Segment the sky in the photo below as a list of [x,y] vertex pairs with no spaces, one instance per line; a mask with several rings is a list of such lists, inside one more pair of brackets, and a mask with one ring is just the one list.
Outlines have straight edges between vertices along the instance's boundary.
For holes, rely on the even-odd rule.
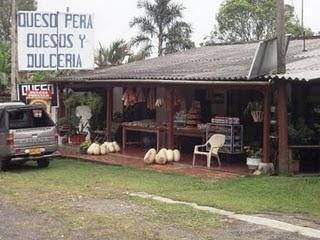
[[[138,0],[91,0],[87,1],[73,0],[38,0],[38,11],[65,11],[68,6],[71,12],[82,13],[93,13],[95,18],[95,37],[96,47],[101,41],[102,45],[108,46],[113,41],[121,39],[128,41],[136,34],[136,29],[130,29],[129,23],[135,15],[136,16],[142,15],[143,12],[136,7]],[[184,15],[184,20],[192,24],[193,32],[192,38],[196,43],[196,45],[203,41],[204,37],[210,34],[213,29],[215,22],[215,16],[218,12],[219,6],[223,0],[174,0],[177,2],[183,3],[186,9],[183,13]],[[320,6],[320,0],[304,0],[305,11],[304,12],[305,17],[304,18],[305,26],[311,27],[314,32],[320,32],[320,16],[319,12]],[[301,0],[284,0],[295,7],[297,16],[301,16]]]

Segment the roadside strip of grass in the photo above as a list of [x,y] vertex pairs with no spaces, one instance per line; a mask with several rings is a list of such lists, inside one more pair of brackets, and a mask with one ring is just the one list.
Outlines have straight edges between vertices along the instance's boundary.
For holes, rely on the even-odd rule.
[[320,177],[240,177],[218,181],[204,178],[186,176],[175,173],[165,173],[148,170],[109,166],[82,162],[71,160],[62,159],[54,161],[49,169],[41,170],[33,168],[29,170],[25,169],[8,172],[0,175],[0,193],[17,197],[26,192],[38,194],[48,194],[59,193],[87,197],[104,198],[109,196],[120,195],[125,191],[134,192],[140,191],[180,200],[186,201],[233,211],[251,213],[276,211],[290,213],[302,213],[320,217]]
[[30,216],[31,221],[19,223],[19,227],[27,229],[40,229],[48,239],[106,239],[156,239],[207,239],[213,229],[217,229],[222,224],[219,216],[190,208],[192,207],[175,205],[169,206],[163,203],[130,197],[124,193],[132,188],[127,183],[137,180],[143,182],[143,177],[150,177],[155,174],[161,177],[157,172],[145,171],[138,171],[134,169],[87,163],[71,160],[62,159],[53,161],[48,169],[39,169],[34,166],[28,166],[18,167],[4,173],[0,172],[0,205],[16,207]]

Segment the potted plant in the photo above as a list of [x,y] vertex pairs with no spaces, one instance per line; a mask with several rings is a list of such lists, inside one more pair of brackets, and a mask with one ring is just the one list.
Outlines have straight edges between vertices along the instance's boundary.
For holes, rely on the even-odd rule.
[[63,136],[62,137],[67,135],[69,131],[69,127],[68,118],[67,118],[63,117],[65,118],[60,118],[57,123],[57,128],[59,136]]
[[263,120],[263,107],[261,102],[257,101],[253,102],[249,102],[247,105],[246,109],[244,111],[245,116],[247,116],[251,115],[253,119],[254,122],[262,122]]
[[78,145],[84,142],[87,134],[84,130],[86,127],[86,125],[80,124],[80,118],[76,117],[73,113],[69,117],[61,118],[58,123],[58,127],[59,135],[62,136],[66,136],[66,140],[67,138],[71,144]]
[[246,163],[249,169],[252,170],[256,170],[261,162],[262,160],[262,148],[258,147],[254,147],[248,146],[249,147],[245,147],[245,148],[247,155]]
[[305,145],[310,143],[314,138],[315,134],[314,130],[313,130],[306,124],[304,119],[303,118],[299,118],[294,124],[290,124],[288,128],[289,140],[289,144],[294,145]]
[[80,124],[80,118],[79,118],[75,116],[71,116],[70,121],[70,128],[69,139],[72,145],[79,145],[85,141],[87,134],[88,133],[83,131],[86,127],[88,123],[84,124]]
[[101,115],[101,110],[103,106],[103,99],[99,94],[90,92],[78,92],[70,91],[64,94],[64,101],[68,118],[71,116],[75,115],[75,109],[79,106],[87,106],[91,109],[92,113],[92,118],[88,121],[91,123],[89,123],[91,130],[96,129],[98,129],[101,125],[101,120],[99,116]]
[[316,138],[315,139],[318,143],[319,145],[320,143],[320,124],[317,123],[316,122],[313,126],[315,133]]
[[87,151],[91,144],[91,142],[90,141],[86,141],[80,144],[80,149],[79,147],[80,151],[80,154],[87,154]]

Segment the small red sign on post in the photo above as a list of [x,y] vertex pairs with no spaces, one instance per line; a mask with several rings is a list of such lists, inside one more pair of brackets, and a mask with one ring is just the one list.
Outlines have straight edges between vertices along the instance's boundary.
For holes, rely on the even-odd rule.
[[48,90],[42,90],[38,91],[28,90],[27,93],[27,98],[47,98],[51,99],[52,97],[52,93]]

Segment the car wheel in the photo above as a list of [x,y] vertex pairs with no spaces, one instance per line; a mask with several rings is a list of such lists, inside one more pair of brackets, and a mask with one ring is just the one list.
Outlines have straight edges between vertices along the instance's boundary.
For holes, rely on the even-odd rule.
[[8,170],[9,165],[9,161],[7,160],[1,160],[0,158],[0,171],[4,171]]
[[48,167],[50,162],[49,159],[39,159],[38,161],[37,159],[37,164],[39,168],[47,168]]

